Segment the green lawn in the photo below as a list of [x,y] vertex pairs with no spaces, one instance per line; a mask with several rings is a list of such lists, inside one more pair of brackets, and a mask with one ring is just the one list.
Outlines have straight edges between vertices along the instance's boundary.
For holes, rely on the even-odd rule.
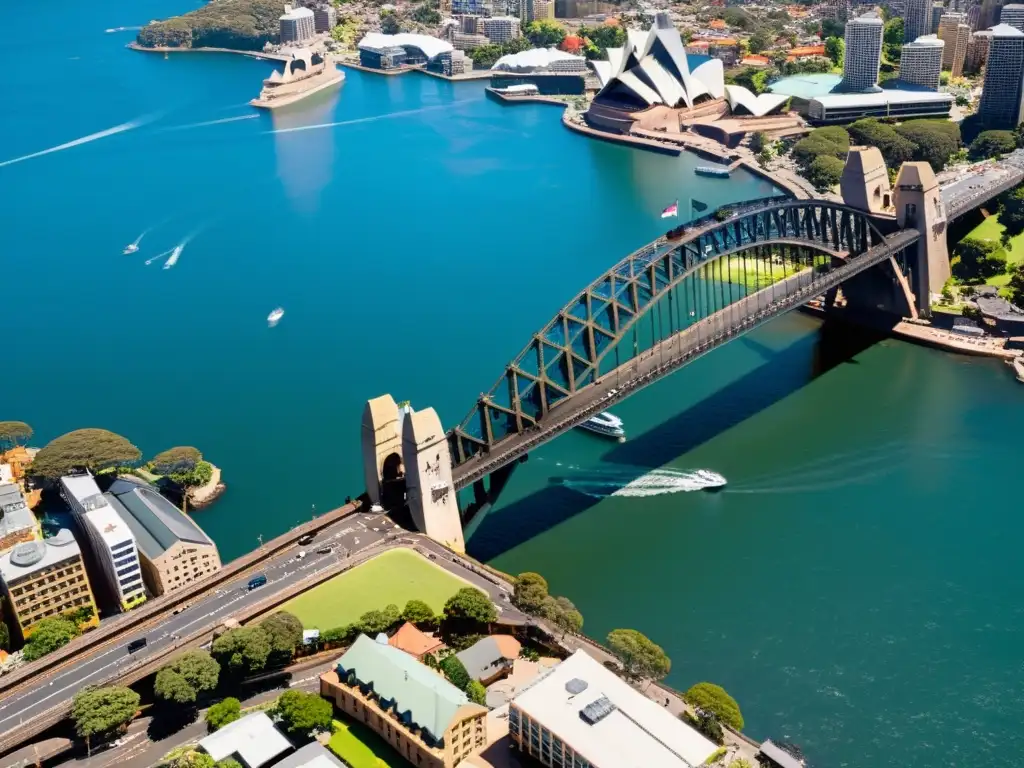
[[379,610],[392,603],[402,608],[409,599],[421,599],[440,614],[447,599],[468,583],[452,575],[412,550],[402,548],[384,552],[371,560],[308,591],[281,606],[281,610],[290,612],[297,616],[306,628],[318,628],[323,630],[349,625],[369,610]]
[[328,745],[329,749],[352,768],[406,768],[408,764],[392,747],[366,726],[357,722],[333,720],[334,732]]
[[[998,243],[1005,229],[998,219],[998,215],[994,215],[987,218],[966,236],[982,240],[990,240]],[[1010,240],[1009,246],[1006,250],[1008,262],[1014,264],[1024,262],[1024,233],[1016,236]]]

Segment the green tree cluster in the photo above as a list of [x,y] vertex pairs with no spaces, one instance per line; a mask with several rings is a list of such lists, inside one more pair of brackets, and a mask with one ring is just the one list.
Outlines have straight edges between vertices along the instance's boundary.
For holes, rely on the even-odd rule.
[[996,158],[1014,151],[1017,147],[1017,138],[1014,132],[1003,130],[988,130],[980,133],[970,144],[968,156],[970,160],[975,161],[991,158]]
[[303,643],[303,626],[300,620],[292,614],[284,611],[278,611],[261,621],[258,626],[266,632],[270,645],[270,656],[267,662],[274,665],[283,665],[288,663],[292,658],[296,649]]
[[941,171],[960,148],[960,133],[957,125],[949,121],[925,119],[910,120],[895,126],[870,118],[865,118],[850,124],[847,128],[853,144],[879,147],[888,168],[897,169],[905,161],[923,161],[929,163],[935,171]]
[[858,120],[846,127],[852,144],[877,147],[880,151],[887,166],[891,168],[898,168],[902,163],[912,159],[916,147],[914,143],[905,138],[891,125],[872,118]]
[[187,512],[187,504],[188,492],[193,488],[200,487],[209,483],[212,478],[212,465],[208,462],[204,461],[201,453],[197,448],[190,446],[177,446],[164,451],[156,455],[149,463],[153,471],[157,474],[166,477],[182,490],[182,510]]
[[823,19],[821,24],[822,36],[825,38],[832,38],[845,39],[845,26],[844,22],[836,19]]
[[400,21],[397,15],[394,11],[382,9],[380,13],[381,29],[381,33],[390,35],[399,34],[402,30]]
[[461,690],[465,691],[470,683],[471,679],[465,667],[456,655],[452,654],[440,661],[439,667],[445,676],[453,685]]
[[19,421],[0,421],[0,449],[5,450],[24,444],[33,436],[33,430],[29,424]]
[[902,16],[896,16],[885,22],[883,37],[883,57],[892,63],[898,63],[901,58],[902,48],[904,40],[904,22]]
[[158,699],[179,705],[195,703],[200,694],[214,689],[219,681],[220,665],[204,650],[193,650],[182,654],[158,670],[154,683],[154,694]]
[[682,698],[690,705],[704,712],[711,713],[721,722],[737,730],[742,730],[744,726],[744,720],[737,702],[720,686],[706,682],[696,684],[686,691]]
[[540,48],[557,47],[563,42],[566,36],[565,29],[556,21],[548,19],[540,19],[528,23],[523,30],[523,33],[533,46]]
[[228,697],[208,708],[206,713],[205,720],[210,731],[215,731],[241,718],[241,710],[240,701],[236,698],[232,697]]
[[28,662],[34,661],[66,645],[81,634],[77,624],[63,617],[50,617],[42,620],[36,624],[23,649],[24,659]]
[[842,67],[844,63],[845,51],[845,41],[843,37],[835,36],[830,36],[825,39],[825,53],[835,67]]
[[211,654],[220,664],[222,668],[237,676],[256,673],[265,668],[272,649],[269,635],[261,625],[231,629],[215,639],[211,647]]
[[272,710],[272,715],[289,735],[306,738],[316,732],[330,730],[333,713],[332,703],[313,692],[308,693],[292,689],[282,694]]
[[565,597],[550,596],[548,584],[542,576],[534,572],[523,572],[515,579],[512,600],[514,605],[524,612],[542,617],[554,623],[565,632],[578,633],[582,629],[584,621],[582,615],[571,601]]
[[475,69],[484,69],[492,67],[497,60],[503,56],[528,50],[532,47],[528,39],[524,37],[518,37],[501,44],[487,44],[470,49],[467,53],[473,61]]
[[401,614],[401,620],[415,625],[421,629],[430,629],[436,627],[437,619],[431,607],[422,600],[415,599],[411,599],[406,604]]
[[1010,279],[1007,285],[1011,295],[1011,299],[1018,307],[1024,307],[1024,264],[1017,264],[1012,269],[1010,275]]
[[962,282],[971,283],[983,282],[987,278],[1004,273],[1007,267],[1007,256],[1005,251],[998,242],[968,237],[960,241],[954,248],[954,255],[950,262],[953,275]]
[[671,661],[663,649],[637,630],[629,629],[617,629],[610,632],[607,637],[607,645],[621,662],[627,677],[635,679],[661,680],[668,674],[671,668]]
[[476,680],[471,680],[464,691],[471,702],[484,706],[486,706],[486,690],[482,683]]
[[444,614],[446,621],[452,624],[454,630],[472,630],[483,627],[497,620],[497,612],[489,597],[482,591],[473,587],[464,587],[449,598],[444,607]]
[[764,92],[770,79],[775,70],[747,66],[740,69],[731,71],[727,73],[725,79],[726,83],[740,85],[746,88],[756,94],[760,94]]
[[588,27],[584,25],[579,28],[578,35],[589,43],[584,49],[584,54],[587,59],[600,59],[605,57],[607,49],[623,47],[626,40],[626,29],[620,25],[600,25],[596,27]]
[[411,15],[414,21],[424,24],[431,25],[439,25],[442,19],[441,15],[433,4],[425,2],[417,6],[414,10]]
[[281,14],[281,4],[276,0],[212,0],[196,10],[162,21],[153,22],[142,28],[135,41],[140,45],[147,47],[177,47],[184,48],[215,47],[259,51],[269,42],[276,43],[279,39],[279,18]]
[[136,716],[140,701],[140,695],[128,688],[112,686],[100,688],[86,688],[75,694],[72,704],[71,717],[77,735],[86,739],[87,747],[91,753],[92,738],[97,737],[106,737],[125,726]]
[[87,469],[94,472],[110,467],[133,464],[139,460],[142,452],[125,438],[107,430],[90,428],[72,431],[53,440],[40,450],[31,464],[29,472],[34,476],[51,479],[56,479],[75,470]]
[[1024,184],[999,197],[999,219],[1004,228],[1003,239],[1005,244],[1012,238],[1024,232]]
[[357,631],[372,637],[380,633],[386,633],[397,625],[401,620],[401,612],[397,605],[389,604],[382,610],[372,610],[364,613],[356,624]]

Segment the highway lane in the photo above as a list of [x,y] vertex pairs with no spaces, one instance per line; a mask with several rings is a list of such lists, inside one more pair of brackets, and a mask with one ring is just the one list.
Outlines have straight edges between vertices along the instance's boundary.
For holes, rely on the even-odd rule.
[[[384,514],[355,513],[320,532],[312,544],[293,547],[266,561],[258,572],[267,575],[266,586],[250,591],[247,587],[251,574],[229,582],[206,597],[200,598],[154,627],[125,633],[111,646],[73,662],[54,675],[43,677],[30,688],[0,700],[0,733],[4,733],[70,698],[83,687],[101,683],[115,673],[164,652],[178,643],[179,639],[206,624],[227,619],[237,610],[263,600],[313,574],[331,567],[357,552],[382,541],[396,527]],[[126,649],[130,641],[147,638],[147,646],[131,655]],[[330,555],[316,555],[315,550],[332,544],[335,548]],[[303,548],[309,554],[301,561],[295,557]]]

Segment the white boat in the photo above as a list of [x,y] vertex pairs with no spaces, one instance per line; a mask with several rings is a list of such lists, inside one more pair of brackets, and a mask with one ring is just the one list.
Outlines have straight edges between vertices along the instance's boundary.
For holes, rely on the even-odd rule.
[[128,255],[136,252],[140,249],[137,243],[129,243],[123,250],[123,255]]
[[601,412],[579,425],[582,429],[606,436],[616,438],[621,442],[625,440],[625,432],[623,428],[623,420],[609,412]]
[[727,483],[726,478],[720,474],[709,470],[701,469],[694,472],[694,477],[704,483],[703,490],[715,491],[724,487]]
[[170,269],[174,267],[184,249],[184,243],[175,247],[171,252],[170,256],[163,266],[164,270]]
[[267,316],[268,327],[275,327],[283,317],[285,313],[284,309],[279,307],[274,310]]

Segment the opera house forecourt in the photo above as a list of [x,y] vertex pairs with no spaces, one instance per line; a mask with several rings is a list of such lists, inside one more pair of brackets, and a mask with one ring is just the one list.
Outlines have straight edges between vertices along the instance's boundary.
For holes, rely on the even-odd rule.
[[692,69],[679,33],[666,13],[658,13],[650,31],[628,30],[625,47],[607,49],[608,60],[592,62],[602,87],[585,116],[586,123],[596,129],[628,135],[634,128],[679,133],[683,127],[699,122],[706,125],[729,117],[763,118],[779,111],[788,100],[786,95],[766,93],[757,96],[742,86],[724,84],[723,63],[717,59],[706,60]]

